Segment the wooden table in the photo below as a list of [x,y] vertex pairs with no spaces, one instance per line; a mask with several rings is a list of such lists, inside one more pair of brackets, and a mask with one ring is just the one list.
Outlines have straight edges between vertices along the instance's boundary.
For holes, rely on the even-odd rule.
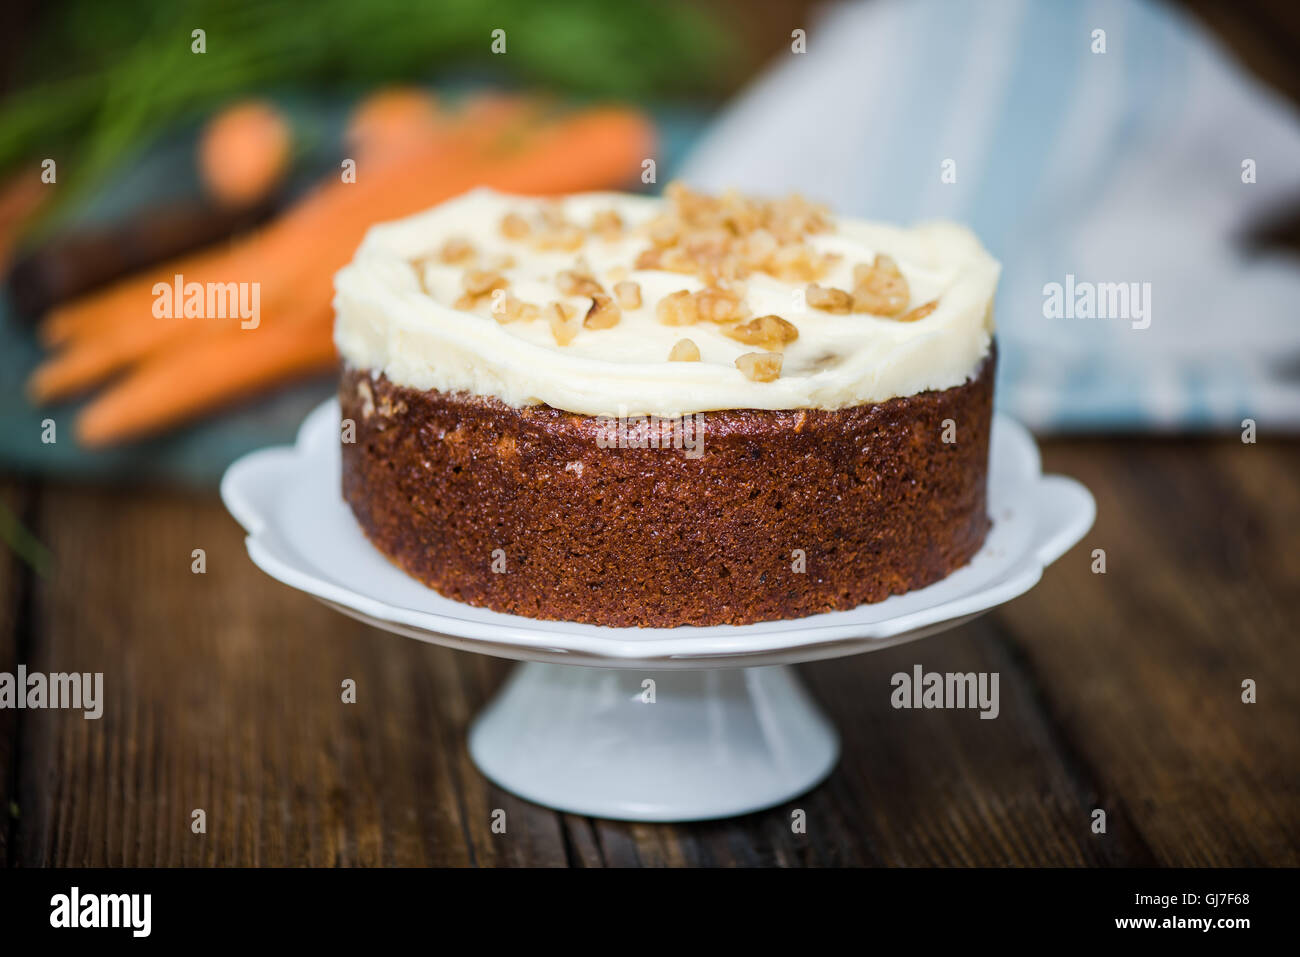
[[[310,865],[1300,864],[1300,502],[1300,441],[1056,440],[1043,449],[1046,467],[1083,479],[1099,500],[1097,525],[1028,595],[969,625],[919,643],[799,669],[843,735],[844,758],[824,786],[786,806],[740,819],[691,826],[633,825],[555,814],[488,786],[466,755],[466,725],[512,664],[407,641],[360,625],[263,576],[245,557],[240,531],[212,493],[0,482],[0,496],[54,553],[55,569],[43,580],[0,547],[0,669],[104,671],[106,704],[98,722],[68,712],[0,710],[0,862],[21,865]],[[1232,4],[1183,0],[1256,74],[1300,102],[1300,7],[1275,0]],[[929,671],[999,671],[1002,714],[990,722],[969,711],[895,711],[889,704],[889,677],[920,662]],[[736,25],[757,53],[771,52],[808,19],[806,0],[747,0]],[[1300,219],[1289,215],[1265,237],[1300,247]],[[791,833],[789,811],[797,806],[807,813],[807,834]],[[190,573],[194,548],[207,550],[207,574]],[[358,682],[357,704],[339,701],[344,678]],[[1092,549],[1106,549],[1107,574],[1092,574]],[[1240,701],[1244,678],[1258,682],[1258,703]],[[191,812],[206,810],[207,834],[191,833]],[[1095,808],[1107,810],[1107,834],[1091,833]],[[490,828],[495,808],[508,814],[505,835]]]
[[[55,568],[42,580],[8,551],[0,552],[0,671],[103,671],[105,712],[97,722],[68,711],[0,711],[0,808],[10,808],[0,835],[0,860],[17,865],[317,865],[1292,864],[1300,864],[1300,559],[1300,443],[1264,437],[1254,446],[1235,440],[1056,440],[1045,445],[1046,468],[1077,476],[1095,492],[1100,512],[1095,528],[1028,595],[965,627],[924,641],[799,670],[843,734],[844,756],[829,780],[811,794],[771,811],[723,822],[680,826],[624,824],[558,814],[515,798],[484,782],[466,754],[466,724],[506,675],[511,663],[425,645],[364,627],[263,576],[245,556],[241,532],[212,493],[7,482],[2,499],[53,552]],[[890,707],[890,676],[918,664],[936,671],[998,671],[1002,714],[990,722],[969,711],[899,711]],[[349,677],[357,682],[357,703],[342,704],[339,685]],[[806,810],[807,834],[791,833],[793,808]],[[1093,548],[1106,549],[1106,575],[1091,572]],[[206,549],[207,574],[190,571],[194,548]],[[1244,678],[1258,683],[1258,703],[1241,702]],[[1107,811],[1107,833],[1090,830],[1095,807]],[[205,810],[207,833],[191,832],[192,810]],[[506,834],[492,833],[493,810],[506,810]]]

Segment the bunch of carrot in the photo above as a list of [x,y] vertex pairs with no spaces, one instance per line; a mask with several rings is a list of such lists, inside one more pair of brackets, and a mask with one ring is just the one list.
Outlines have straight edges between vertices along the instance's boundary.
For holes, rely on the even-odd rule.
[[[331,368],[336,361],[331,332],[332,275],[348,262],[370,224],[407,215],[481,184],[518,193],[549,194],[622,185],[632,180],[653,148],[653,130],[642,114],[621,108],[594,108],[553,116],[536,99],[485,95],[452,112],[441,111],[414,134],[357,142],[355,182],[337,180],[321,185],[268,225],[232,244],[179,258],[52,310],[38,327],[42,341],[56,351],[33,372],[28,388],[36,402],[54,401],[109,383],[79,414],[76,432],[83,443],[98,447],[156,432],[285,379]],[[242,328],[238,319],[156,318],[153,287],[178,275],[200,283],[260,282],[260,321],[256,328]]]

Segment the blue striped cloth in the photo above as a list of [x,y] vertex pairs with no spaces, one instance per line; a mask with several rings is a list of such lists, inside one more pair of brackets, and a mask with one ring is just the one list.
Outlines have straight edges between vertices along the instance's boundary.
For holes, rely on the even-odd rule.
[[[726,111],[684,163],[682,178],[696,186],[774,193],[797,189],[847,214],[904,222],[946,217],[970,224],[1005,267],[996,307],[1001,360],[999,403],[1038,430],[1239,428],[1247,416],[1265,427],[1300,428],[1300,261],[1288,254],[1249,255],[1239,241],[1244,228],[1300,198],[1300,124],[1293,106],[1249,76],[1193,19],[1161,4],[1123,0],[1065,3],[1027,0],[879,0],[833,7],[807,28],[806,53],[784,55]],[[1065,283],[1149,283],[1150,326],[1133,318],[1049,318],[1045,289]],[[1242,182],[1246,161],[1253,161],[1254,183]]]

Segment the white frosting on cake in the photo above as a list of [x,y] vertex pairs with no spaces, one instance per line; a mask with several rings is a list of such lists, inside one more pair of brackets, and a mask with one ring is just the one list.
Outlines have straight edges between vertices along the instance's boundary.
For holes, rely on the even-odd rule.
[[[675,290],[703,288],[693,275],[630,268],[649,241],[635,229],[663,210],[663,200],[618,193],[575,194],[560,201],[567,219],[586,226],[597,212],[614,209],[629,228],[614,242],[590,236],[577,251],[540,251],[502,235],[500,223],[507,212],[533,213],[545,201],[479,189],[409,218],[372,227],[351,263],[336,274],[335,343],[347,363],[405,386],[494,396],[514,406],[542,403],[579,414],[682,414],[728,408],[785,409],[806,407],[832,409],[956,386],[967,380],[989,350],[992,336],[992,305],[1000,268],[968,229],[942,221],[907,229],[851,219],[833,218],[833,229],[807,238],[814,250],[841,254],[820,285],[852,290],[852,267],[885,252],[897,262],[911,289],[910,308],[937,299],[933,313],[912,323],[864,314],[833,314],[798,305],[797,292],[808,286],[757,273],[745,278],[746,302],[753,316],[776,314],[798,327],[798,338],[785,347],[781,376],[770,382],[750,381],[734,364],[739,355],[762,350],[727,337],[721,324],[669,326],[657,321],[655,303]],[[492,317],[488,302],[470,311],[455,308],[466,266],[439,263],[437,252],[449,238],[464,238],[485,255],[510,254],[517,264],[501,271],[513,296],[540,305],[557,299],[574,304],[584,316],[592,300],[557,295],[554,276],[583,256],[596,279],[610,289],[610,270],[622,266],[642,290],[642,307],[626,311],[613,329],[581,329],[569,345],[558,346],[546,319],[501,323]],[[667,362],[671,347],[683,337],[696,342],[702,357],[698,362]]]

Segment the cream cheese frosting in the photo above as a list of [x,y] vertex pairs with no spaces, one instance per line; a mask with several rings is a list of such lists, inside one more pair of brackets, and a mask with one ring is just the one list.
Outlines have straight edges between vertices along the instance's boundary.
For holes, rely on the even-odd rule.
[[[826,288],[853,289],[853,267],[883,253],[893,258],[907,281],[912,307],[935,302],[930,314],[910,322],[862,313],[834,314],[805,304],[806,282],[791,282],[758,272],[744,278],[745,302],[752,316],[776,315],[796,325],[799,337],[784,347],[780,376],[772,381],[751,381],[736,365],[736,359],[757,349],[728,337],[724,326],[706,320],[689,326],[666,326],[656,317],[656,303],[676,290],[700,290],[705,284],[697,276],[632,266],[649,243],[642,228],[663,211],[665,200],[620,193],[579,193],[556,201],[477,189],[407,219],[376,225],[368,232],[352,262],[335,275],[335,342],[346,363],[416,390],[462,391],[496,397],[513,406],[544,404],[578,414],[677,415],[721,409],[839,408],[957,386],[969,379],[990,348],[993,331],[992,305],[1000,267],[967,228],[938,221],[909,228],[831,216],[829,230],[806,237],[814,251],[838,255],[818,283]],[[567,302],[585,316],[592,299],[557,294],[556,276],[581,257],[591,274],[608,289],[620,278],[638,283],[642,306],[624,309],[613,328],[581,329],[568,345],[559,345],[545,319],[497,322],[487,304],[457,309],[466,265],[440,262],[436,252],[449,240],[466,240],[483,257],[511,256],[514,263],[500,270],[511,295],[528,303]],[[509,212],[533,217],[557,203],[567,221],[584,224],[613,209],[627,227],[616,237],[587,236],[579,250],[539,249],[503,235],[500,223]],[[699,362],[669,362],[669,351],[684,337],[698,345]]]

